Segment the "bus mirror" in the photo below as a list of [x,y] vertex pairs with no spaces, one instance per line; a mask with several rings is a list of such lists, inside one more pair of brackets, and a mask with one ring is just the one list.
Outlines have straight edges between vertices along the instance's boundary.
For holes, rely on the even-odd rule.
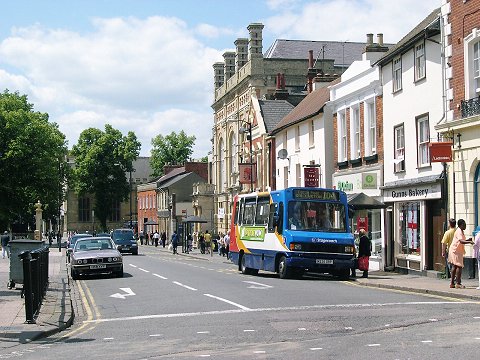
[[350,220],[351,219],[353,219],[355,214],[355,211],[353,207],[354,206],[348,205],[348,211]]

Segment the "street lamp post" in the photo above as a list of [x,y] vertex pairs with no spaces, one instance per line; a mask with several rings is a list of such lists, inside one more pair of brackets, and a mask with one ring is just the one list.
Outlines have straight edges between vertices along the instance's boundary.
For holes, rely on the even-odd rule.
[[130,229],[132,229],[133,228],[132,223],[132,170],[130,167],[129,176],[129,190],[130,194],[129,203],[130,213],[129,211]]

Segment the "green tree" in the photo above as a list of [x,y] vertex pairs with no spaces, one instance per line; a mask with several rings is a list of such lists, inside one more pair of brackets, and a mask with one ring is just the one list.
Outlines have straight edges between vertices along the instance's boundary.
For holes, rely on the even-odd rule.
[[65,166],[67,147],[64,134],[59,131],[57,124],[49,122],[48,114],[33,111],[33,105],[29,103],[26,95],[21,95],[17,92],[13,93],[6,90],[0,94],[0,227],[4,229],[14,223],[31,223],[34,215],[34,203],[40,200],[44,207],[43,218],[55,220],[63,199],[63,189],[64,179],[62,170]]
[[193,152],[192,148],[196,139],[196,136],[187,136],[183,130],[178,135],[174,132],[166,136],[158,135],[152,139],[152,143],[153,147],[151,151],[151,157],[150,162],[154,176],[159,176],[163,175],[163,171],[164,165],[169,164],[175,165],[185,163],[189,158]]
[[83,131],[80,136],[77,145],[73,146],[71,154],[75,157],[75,165],[72,172],[72,184],[76,192],[81,196],[92,194],[95,198],[94,208],[95,216],[99,221],[102,229],[106,231],[106,221],[111,213],[113,204],[127,200],[130,192],[129,181],[125,173],[133,171],[132,163],[139,155],[141,145],[133,132],[128,132],[127,136],[123,136],[120,131],[107,124],[104,131],[94,128],[90,128]]

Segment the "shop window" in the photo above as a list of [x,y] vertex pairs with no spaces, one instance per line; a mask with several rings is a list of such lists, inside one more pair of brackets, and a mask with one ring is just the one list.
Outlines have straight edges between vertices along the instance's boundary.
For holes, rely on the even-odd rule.
[[420,202],[412,202],[410,203],[402,203],[399,207],[399,236],[401,240],[401,254],[408,255],[421,255],[421,246],[420,237],[421,229],[420,206]]

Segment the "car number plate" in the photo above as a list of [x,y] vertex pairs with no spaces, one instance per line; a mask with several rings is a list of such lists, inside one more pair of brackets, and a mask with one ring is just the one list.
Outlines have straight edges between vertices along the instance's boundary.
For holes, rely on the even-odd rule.
[[333,264],[333,260],[327,259],[316,259],[316,263],[319,264]]
[[129,248],[129,246],[123,246],[122,250],[123,249],[124,250],[128,250]]
[[102,269],[106,268],[106,265],[102,264],[98,264],[96,265],[90,265],[90,269]]

